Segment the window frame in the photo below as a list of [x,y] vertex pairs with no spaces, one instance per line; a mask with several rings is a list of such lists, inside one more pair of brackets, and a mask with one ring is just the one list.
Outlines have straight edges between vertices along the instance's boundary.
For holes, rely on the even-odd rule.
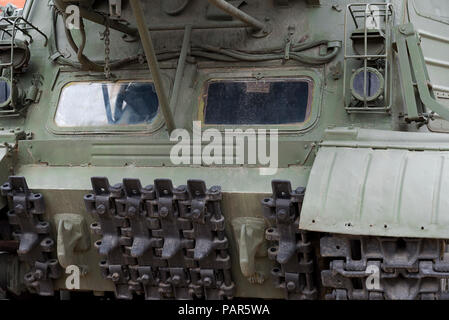
[[[77,72],[69,72],[65,75],[60,75],[56,83],[53,91],[59,94],[53,94],[50,100],[51,109],[49,118],[47,124],[47,128],[51,133],[61,135],[81,135],[118,134],[140,133],[151,134],[160,130],[165,124],[164,118],[159,105],[158,114],[151,123],[145,124],[116,125],[94,126],[84,126],[62,127],[58,126],[56,122],[56,116],[63,89],[69,85],[76,83],[88,83],[97,82],[102,83],[139,82],[154,82],[147,72],[142,72],[139,70],[135,70],[135,74],[132,78],[128,76],[119,77],[111,82],[98,77],[88,76],[81,76],[77,77]],[[165,75],[161,78],[163,79],[164,87],[167,92],[171,92],[171,81],[169,77]]]
[[[298,68],[288,68],[290,69],[264,70],[236,70],[232,72],[207,72],[207,70],[202,70],[196,90],[198,99],[197,106],[193,108],[195,113],[193,118],[201,122],[204,129],[215,128],[221,131],[228,129],[255,129],[259,128],[268,129],[278,129],[279,131],[296,132],[304,132],[313,128],[316,123],[320,113],[322,95],[321,95],[322,90],[320,76],[314,69]],[[309,103],[306,120],[300,123],[278,124],[253,124],[249,125],[241,124],[234,125],[226,124],[205,124],[205,109],[206,105],[205,101],[209,83],[213,81],[252,80],[260,80],[264,78],[276,80],[305,80],[310,81],[311,91],[309,97]]]

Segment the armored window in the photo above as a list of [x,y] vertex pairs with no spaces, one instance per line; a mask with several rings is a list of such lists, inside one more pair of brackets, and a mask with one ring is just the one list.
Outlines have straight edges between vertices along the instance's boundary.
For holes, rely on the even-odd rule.
[[307,78],[302,79],[274,79],[252,80],[212,80],[207,83],[207,89],[204,98],[204,120],[205,124],[223,125],[277,125],[303,123],[309,119],[313,88],[313,82]]
[[55,118],[56,125],[60,127],[93,127],[126,125],[149,124],[154,120],[158,113],[159,106],[156,92],[153,84],[149,82],[125,82],[111,83],[92,82],[88,83],[70,83],[63,88],[60,98]]

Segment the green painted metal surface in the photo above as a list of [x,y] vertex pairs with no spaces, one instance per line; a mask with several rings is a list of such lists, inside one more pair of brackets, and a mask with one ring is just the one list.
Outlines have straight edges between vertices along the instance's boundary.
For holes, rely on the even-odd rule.
[[[221,185],[223,190],[222,210],[227,215],[227,235],[230,240],[233,266],[232,271],[234,279],[242,285],[237,287],[237,295],[244,297],[281,298],[283,294],[281,290],[273,289],[270,274],[272,262],[265,257],[257,258],[257,270],[265,280],[262,284],[256,284],[242,274],[239,259],[238,239],[235,239],[232,223],[235,218],[261,217],[261,201],[271,193],[270,179],[259,175],[259,168],[191,168],[187,170],[179,168],[148,167],[144,168],[130,167],[118,169],[111,167],[56,167],[37,165],[21,166],[17,174],[27,177],[27,181],[30,188],[44,195],[47,209],[46,214],[51,223],[56,238],[57,227],[50,218],[59,214],[76,214],[82,216],[88,225],[94,222],[92,216],[87,213],[82,200],[84,195],[91,192],[90,176],[107,176],[112,184],[120,182],[124,177],[131,178],[139,178],[143,184],[152,184],[155,179],[162,177],[172,179],[175,186],[185,184],[188,179],[205,179],[208,185]],[[98,266],[101,259],[92,243],[98,240],[98,236],[90,235],[91,245],[89,250],[73,255],[79,265],[87,266],[88,273],[80,279],[81,290],[98,291],[113,291],[113,284],[101,276]],[[290,180],[296,185],[306,185],[310,168],[297,166],[278,170],[277,177]],[[56,282],[56,287],[65,289],[65,281],[64,277]]]
[[[446,238],[449,233],[449,201],[445,195],[449,190],[449,152],[432,149],[423,141],[413,141],[420,136],[415,133],[395,133],[360,130],[361,140],[356,133],[353,140],[346,140],[341,143],[337,140],[325,141],[319,151],[310,175],[300,223],[300,227],[306,230],[347,234],[402,237],[437,238]],[[403,140],[399,147],[394,145],[395,140]],[[434,135],[436,139],[445,137]]]
[[[236,297],[282,298],[282,290],[274,288],[269,278],[273,262],[251,245],[251,226],[258,231],[256,242],[261,241],[263,218],[261,200],[271,194],[271,180],[290,180],[293,187],[308,186],[301,215],[300,228],[317,232],[404,237],[449,238],[449,202],[444,195],[449,191],[449,139],[447,135],[431,133],[437,123],[449,133],[449,126],[438,118],[428,123],[408,123],[403,115],[418,119],[421,111],[433,111],[434,97],[442,104],[448,101],[440,94],[447,85],[447,40],[444,31],[448,21],[435,21],[435,16],[442,18],[447,7],[445,0],[434,0],[428,9],[417,0],[394,0],[395,28],[393,63],[391,105],[389,112],[348,113],[347,102],[354,102],[354,96],[342,92],[354,71],[364,66],[359,59],[348,60],[347,77],[343,77],[344,51],[340,49],[335,58],[324,64],[302,63],[289,58],[289,43],[299,44],[305,41],[325,40],[338,45],[345,40],[345,11],[347,4],[365,1],[288,1],[288,7],[276,6],[277,1],[246,1],[243,10],[268,25],[269,34],[259,38],[240,21],[212,21],[206,15],[208,1],[192,1],[185,11],[176,17],[165,14],[158,1],[141,1],[145,22],[149,27],[155,51],[159,54],[160,77],[168,98],[175,98],[170,105],[175,127],[192,131],[192,121],[203,121],[204,97],[208,80],[248,79],[262,81],[269,78],[292,79],[306,77],[314,81],[309,121],[298,125],[230,125],[213,127],[223,132],[227,129],[279,129],[279,169],[273,177],[260,175],[259,165],[175,165],[170,160],[170,151],[176,142],[170,141],[162,112],[155,122],[147,125],[61,128],[56,125],[55,116],[62,90],[68,83],[106,81],[104,71],[80,69],[77,54],[67,40],[62,20],[52,21],[51,9],[45,1],[28,1],[27,18],[50,38],[48,46],[31,30],[34,40],[30,45],[31,61],[25,72],[16,74],[17,84],[27,92],[39,73],[39,95],[16,117],[0,117],[0,184],[11,174],[24,176],[32,190],[44,194],[47,208],[45,219],[50,222],[54,239],[59,238],[54,218],[63,213],[83,218],[88,226],[94,221],[83,204],[83,196],[91,190],[91,176],[107,176],[111,183],[121,182],[123,178],[139,178],[143,184],[150,184],[157,178],[169,178],[176,185],[185,184],[188,179],[203,179],[208,186],[221,185],[223,192],[222,210],[226,219],[232,262],[232,274],[237,287]],[[142,45],[117,31],[111,31],[110,53],[112,60],[134,57],[134,61],[112,71],[111,82],[155,79],[145,63]],[[227,48],[260,52],[276,46],[284,59],[264,61],[216,61],[191,55],[201,45],[222,49]],[[101,276],[98,264],[101,259],[93,245],[98,237],[90,236],[88,250],[75,253],[77,264],[87,267],[88,272],[81,278],[81,290],[101,292],[114,290],[113,284]],[[98,15],[84,8],[86,43],[84,55],[96,63],[104,63],[105,43],[99,34],[105,32]],[[183,73],[177,70],[178,58],[162,59],[164,55],[181,51],[186,25],[193,26]],[[122,18],[129,21],[129,28],[112,21],[111,27],[137,35],[136,20],[129,6],[123,6]],[[96,10],[109,12],[107,1],[96,1]],[[81,31],[71,30],[72,36],[78,44],[84,39]],[[250,275],[254,270],[266,279],[262,284]],[[326,44],[307,53],[326,54]],[[56,289],[65,289],[65,281],[64,277],[56,281]],[[373,59],[370,67],[382,70],[382,64]],[[421,35],[420,45],[413,29]],[[62,56],[55,55],[56,43]],[[401,33],[400,28],[404,23],[406,30]],[[74,257],[64,256],[64,260],[69,261]],[[348,34],[356,29],[348,26]],[[61,249],[73,247],[61,245]]]

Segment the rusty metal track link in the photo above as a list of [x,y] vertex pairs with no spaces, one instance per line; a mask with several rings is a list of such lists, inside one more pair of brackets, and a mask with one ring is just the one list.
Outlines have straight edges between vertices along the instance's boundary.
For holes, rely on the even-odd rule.
[[275,266],[272,270],[275,286],[284,290],[286,299],[297,300],[312,300],[317,298],[317,288],[313,281],[314,262],[312,257],[313,253],[312,243],[308,240],[308,232],[299,229],[299,224],[300,214],[305,192],[305,188],[300,187],[293,191],[289,181],[273,180],[272,185],[273,194],[271,198],[267,198],[262,201],[265,216],[272,226],[266,230],[266,238],[272,245],[268,250],[268,257],[275,262]]
[[29,272],[24,275],[24,282],[30,292],[45,296],[50,296],[54,294],[53,279],[58,279],[61,275],[61,269],[57,259],[52,259],[51,256],[55,248],[55,242],[50,236],[50,224],[42,219],[46,210],[43,196],[38,193],[32,193],[29,189],[24,177],[10,176],[8,182],[1,186],[1,195],[7,197],[9,210],[7,214],[8,218],[10,224],[18,228],[13,234],[14,238],[19,241],[19,247],[17,251],[19,259],[27,264],[29,268]]
[[186,185],[174,188],[170,179],[156,179],[153,185],[143,187],[138,179],[124,179],[122,183],[111,186],[107,178],[101,177],[92,177],[93,193],[84,197],[86,207],[99,221],[91,225],[92,231],[103,237],[95,243],[104,259],[100,264],[103,275],[115,283],[117,297],[123,299],[132,299],[134,294],[144,294],[146,299],[231,299],[234,294],[234,284],[231,277],[231,264],[225,228],[224,217],[221,212],[221,188],[216,186],[207,189],[203,180],[189,180]]
[[448,299],[447,280],[449,276],[449,258],[444,240],[431,239],[389,238],[384,237],[348,236],[333,235],[321,238],[320,249],[322,257],[330,259],[329,269],[321,272],[323,286],[330,289],[330,293],[325,298],[333,300],[425,300]]

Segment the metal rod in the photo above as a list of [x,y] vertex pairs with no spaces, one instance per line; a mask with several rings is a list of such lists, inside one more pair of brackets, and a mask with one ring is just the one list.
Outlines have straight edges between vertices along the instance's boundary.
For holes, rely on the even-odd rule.
[[358,28],[358,26],[357,19],[354,14],[353,10],[351,9],[352,5],[348,5],[348,9],[351,14],[352,17],[356,27],[357,30]]
[[[96,23],[98,24],[105,25],[105,17],[99,14],[89,10],[80,7],[80,13],[81,17]],[[129,35],[134,36],[137,34],[136,30],[125,25],[115,20],[110,20],[109,22],[109,26],[110,28],[124,33]]]
[[[394,21],[394,11],[392,11],[391,15],[385,15],[385,29],[386,37],[385,41],[387,44],[386,48],[386,52],[387,57],[385,59],[385,83],[386,81],[385,88],[384,99],[388,99],[388,104],[387,109],[391,109],[393,102],[393,85],[392,76],[393,74],[391,58],[392,52],[391,53],[392,43],[392,19]],[[388,4],[386,10],[387,13],[390,8],[391,11],[392,5]],[[388,86],[389,83],[389,88]]]
[[210,3],[216,6],[235,18],[243,22],[257,30],[261,30],[265,29],[265,24],[249,15],[224,0],[208,0]]
[[[239,28],[246,28],[247,26],[246,24],[240,21],[231,21],[227,22],[216,22],[194,23],[192,25],[192,30],[205,29],[218,29]],[[184,23],[180,24],[176,23],[174,24],[161,24],[149,25],[149,29],[151,32],[156,31],[179,30],[185,30],[186,24]]]
[[153,79],[158,98],[165,120],[167,128],[170,134],[175,128],[175,126],[172,113],[166,95],[161,77],[157,59],[151,38],[150,33],[146,25],[143,15],[143,10],[140,4],[140,0],[129,0],[136,20],[138,30],[144,50]]
[[379,58],[387,58],[387,55],[349,55],[344,57],[347,59],[359,59],[374,58],[378,59]]
[[33,41],[33,39],[26,30],[24,30],[16,25],[16,22],[18,18],[18,17],[14,19],[14,23],[12,22],[7,18],[1,19],[0,21],[5,21],[11,25],[13,29],[13,33],[14,33],[16,28],[22,32],[23,34],[29,38],[31,44]]
[[[349,107],[345,109],[347,110],[354,111],[366,111],[367,109],[364,107]],[[370,107],[368,110],[373,111],[383,111],[388,110],[391,108],[381,107]],[[385,113],[384,111],[383,113]]]
[[[367,13],[369,9],[369,4],[366,4],[366,7],[364,15],[365,19],[364,20],[364,55],[367,56],[368,54],[368,47],[367,28]],[[367,99],[367,60],[368,59],[364,58],[364,104],[365,108],[368,108]]]
[[343,63],[344,64],[343,68],[344,72],[343,73],[343,96],[342,94],[343,102],[346,109],[351,100],[347,101],[347,97],[348,97],[346,90],[347,76],[347,59],[346,59],[348,48],[347,50],[348,42],[348,25],[347,27],[348,21],[348,12],[350,12],[350,7],[348,4],[344,17],[344,44],[343,42],[344,48],[344,58],[345,56]]
[[[21,17],[19,17],[19,18],[15,20],[13,26],[19,21],[22,20],[25,25],[29,25],[31,29],[37,31],[43,38],[44,36],[45,42],[44,46],[46,47],[48,43],[48,38],[40,29],[36,27],[32,24],[26,20]],[[28,30],[27,28],[26,30]]]
[[184,36],[180,56],[178,62],[175,78],[173,89],[170,101],[170,109],[174,111],[178,100],[179,92],[180,87],[184,73],[185,65],[186,60],[188,52],[190,49],[190,43],[192,27],[191,25],[187,25],[185,28]]
[[[365,7],[366,9],[366,3],[351,3],[350,6],[353,7]],[[379,2],[377,3],[370,3],[370,5],[380,6],[384,6],[388,5],[388,4],[384,2],[384,3]]]
[[24,10],[24,12],[22,16],[26,19],[30,18],[29,17],[29,15],[33,6],[34,2],[34,0],[28,0],[26,3]]

